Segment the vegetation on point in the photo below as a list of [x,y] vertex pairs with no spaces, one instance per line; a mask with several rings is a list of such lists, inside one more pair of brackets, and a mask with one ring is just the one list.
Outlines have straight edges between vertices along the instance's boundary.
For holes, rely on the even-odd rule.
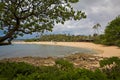
[[105,67],[104,66],[112,64],[114,62],[116,65],[111,68],[112,69],[107,68],[101,69],[103,70],[97,69],[94,71],[89,70],[85,69],[77,68],[74,67],[73,64],[68,61],[61,59],[56,60],[56,65],[52,66],[42,66],[36,67],[26,63],[20,62],[19,63],[13,62],[0,62],[0,80],[120,80],[120,58],[115,57],[109,58],[104,59],[101,61],[100,62],[101,67]]
[[88,36],[76,35],[71,35],[67,34],[69,35],[63,34],[52,34],[50,35],[43,35],[39,37],[41,38],[38,38],[34,39],[36,38],[32,39],[28,39],[24,40],[29,42],[32,41],[52,41],[65,42],[74,42],[87,41],[92,41],[92,36]]

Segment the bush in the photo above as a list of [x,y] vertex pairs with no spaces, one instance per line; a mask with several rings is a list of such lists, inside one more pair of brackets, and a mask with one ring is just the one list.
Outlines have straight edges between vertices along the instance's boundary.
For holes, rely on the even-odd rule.
[[24,63],[6,62],[0,62],[0,80],[120,80],[120,59],[116,57],[111,57],[113,58],[108,58],[107,60],[107,58],[101,61],[100,62],[101,67],[111,64],[114,62],[116,63],[116,66],[115,66],[110,69],[103,69],[102,71],[98,69],[94,71],[89,70],[85,69],[77,68],[74,67],[73,64],[68,61],[61,59],[56,60],[56,65],[54,66],[46,66],[48,67],[43,66],[37,67]]
[[73,69],[73,64],[66,60],[60,59],[59,59],[55,61],[57,67],[63,70],[66,70]]
[[115,46],[116,44],[119,48],[120,46],[120,40],[116,40],[115,42]]
[[[105,73],[106,74],[108,79],[111,80],[120,80],[120,58],[116,57],[112,57],[110,58],[105,59],[101,61],[100,62],[100,66],[103,67],[107,65],[108,65],[108,66],[112,64],[114,65],[113,66],[109,68],[105,68],[103,69],[103,73]],[[114,62],[116,64],[113,64]]]
[[34,72],[36,68],[28,64],[22,63],[23,62],[19,63],[12,63],[6,62],[4,63],[0,63],[0,76],[2,76],[2,77],[7,79],[10,80],[11,80],[19,74],[24,75],[28,75]]
[[109,58],[106,58],[102,60],[99,62],[101,67],[103,67],[107,65],[113,64],[113,62],[117,64],[115,65],[120,65],[120,59],[117,57],[113,57]]

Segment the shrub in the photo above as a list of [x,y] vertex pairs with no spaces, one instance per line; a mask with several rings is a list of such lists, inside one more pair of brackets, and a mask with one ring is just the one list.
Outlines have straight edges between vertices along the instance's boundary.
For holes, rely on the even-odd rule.
[[22,63],[23,62],[18,63],[14,63],[7,62],[3,63],[0,63],[0,76],[3,76],[1,77],[8,79],[6,80],[11,80],[19,74],[23,75],[27,75],[26,76],[32,73],[36,70],[36,68],[28,64]]
[[113,64],[113,62],[117,64],[118,66],[120,63],[120,59],[117,57],[113,57],[109,58],[106,58],[100,61],[99,63],[101,67],[103,67],[107,65]]
[[113,57],[105,59],[101,61],[100,62],[100,66],[103,67],[107,65],[113,64],[113,61],[115,63],[114,66],[113,66],[110,68],[103,68],[102,72],[103,70],[103,74],[104,72],[106,74],[108,79],[111,80],[120,80],[120,58],[116,57]]
[[116,40],[115,42],[115,46],[116,44],[119,48],[120,46],[120,40]]
[[73,64],[68,61],[61,59],[56,60],[56,65],[54,66],[45,66],[47,67],[43,66],[37,67],[24,63],[20,62],[21,63],[9,62],[0,62],[0,80],[120,80],[120,58],[114,57],[110,58],[102,59],[104,60],[100,61],[100,65],[101,67],[112,64],[114,61],[116,64],[117,65],[111,68],[112,69],[108,69],[106,68],[101,70],[97,69],[98,70],[93,71],[86,69],[77,68],[73,67]]
[[63,70],[66,70],[73,69],[73,64],[66,60],[60,59],[59,59],[55,61],[57,67]]

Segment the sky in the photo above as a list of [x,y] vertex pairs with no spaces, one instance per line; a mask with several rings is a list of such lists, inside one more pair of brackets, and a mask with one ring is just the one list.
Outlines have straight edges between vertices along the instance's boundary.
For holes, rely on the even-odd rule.
[[[82,35],[91,35],[95,32],[94,31],[92,28],[94,25],[98,23],[101,24],[100,32],[98,33],[104,33],[104,30],[105,28],[111,20],[115,19],[115,16],[116,18],[119,14],[120,16],[120,0],[81,0],[77,3],[71,5],[73,6],[75,10],[80,10],[85,12],[87,16],[87,18],[85,19],[83,19],[79,21],[69,21],[65,22],[65,24],[64,25],[60,24],[56,24],[54,27],[52,32],[47,32],[44,34],[67,34]],[[21,38],[31,38],[36,36],[36,34],[32,34],[34,35],[26,35],[23,37]]]
[[75,10],[80,10],[85,12],[87,16],[87,18],[85,19],[83,19],[79,21],[67,21],[64,25],[58,24],[55,26],[52,33],[67,33],[77,35],[91,35],[95,32],[94,31],[92,27],[96,24],[98,23],[101,24],[100,32],[98,33],[104,33],[104,30],[107,25],[108,25],[108,21],[109,22],[119,15],[120,15],[120,0],[80,0],[78,3],[74,4],[71,5],[73,6]]

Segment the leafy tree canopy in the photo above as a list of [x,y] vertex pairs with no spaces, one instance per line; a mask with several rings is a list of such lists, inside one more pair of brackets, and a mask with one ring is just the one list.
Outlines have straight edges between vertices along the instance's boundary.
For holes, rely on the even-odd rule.
[[34,32],[44,32],[45,30],[52,31],[53,26],[57,23],[62,23],[63,25],[65,21],[74,19],[75,20],[79,20],[83,18],[86,18],[85,13],[80,11],[74,11],[73,6],[72,8],[71,3],[75,3],[79,1],[80,0],[1,0],[0,5],[0,30],[4,31],[4,34],[6,35],[0,37],[0,42],[7,40],[9,40],[11,41],[12,39],[17,37],[17,35],[19,35],[23,36],[23,34],[32,34]]
[[105,38],[106,42],[110,42],[108,43],[112,45],[117,44],[117,42],[120,42],[119,39],[120,41],[120,16],[117,17],[109,23],[105,30]]

